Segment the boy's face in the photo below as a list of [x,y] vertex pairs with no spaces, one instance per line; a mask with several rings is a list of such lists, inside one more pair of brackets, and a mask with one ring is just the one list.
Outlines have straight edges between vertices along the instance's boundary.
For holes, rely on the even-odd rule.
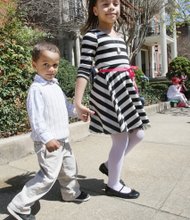
[[32,61],[32,63],[33,67],[42,78],[49,81],[53,79],[55,76],[58,70],[58,67],[60,59],[60,55],[58,53],[49,51],[47,50],[43,50],[45,51],[42,51],[38,60],[36,61]]

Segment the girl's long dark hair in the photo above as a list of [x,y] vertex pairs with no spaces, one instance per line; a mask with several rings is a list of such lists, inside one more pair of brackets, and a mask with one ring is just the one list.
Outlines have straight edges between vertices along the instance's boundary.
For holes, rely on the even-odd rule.
[[[81,31],[82,34],[84,34],[88,31],[94,28],[97,28],[98,24],[98,17],[94,15],[93,8],[96,4],[97,0],[87,0],[88,10],[88,16],[87,20],[85,24],[82,28]],[[119,20],[119,24],[121,22],[125,22],[125,24],[129,24],[128,25],[134,22],[134,21],[131,11],[132,13],[132,10],[136,9],[129,1],[125,0],[120,0],[121,4],[121,12]]]
[[93,8],[96,4],[97,0],[87,0],[88,10],[88,17],[86,23],[82,29],[81,30],[82,34],[85,34],[87,31],[97,27],[98,23],[98,17],[94,15]]

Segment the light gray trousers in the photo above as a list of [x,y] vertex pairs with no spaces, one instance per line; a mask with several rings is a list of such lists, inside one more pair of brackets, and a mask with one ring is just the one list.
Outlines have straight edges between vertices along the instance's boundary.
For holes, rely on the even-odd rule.
[[53,152],[48,152],[45,146],[41,143],[35,142],[34,146],[37,156],[40,168],[40,169],[32,179],[27,182],[20,193],[15,196],[9,205],[10,208],[15,211],[22,214],[29,214],[31,211],[31,206],[51,189],[57,179],[58,179],[61,187],[61,194],[64,201],[71,201],[80,195],[80,189],[79,184],[76,178],[77,172],[77,165],[69,143],[61,142],[61,147],[57,150]]

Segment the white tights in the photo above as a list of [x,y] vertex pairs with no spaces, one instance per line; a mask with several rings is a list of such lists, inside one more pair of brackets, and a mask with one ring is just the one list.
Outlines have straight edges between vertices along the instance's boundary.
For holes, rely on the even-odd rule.
[[[121,172],[124,158],[124,157],[130,150],[144,138],[144,130],[141,129],[137,129],[130,133],[125,132],[123,133],[112,134],[111,136],[112,140],[112,147],[110,151],[108,161],[104,163],[108,167],[109,173],[108,182],[108,186],[118,191],[124,186],[120,183]],[[125,186],[122,190],[121,192],[126,193],[130,192],[131,190],[129,187]]]

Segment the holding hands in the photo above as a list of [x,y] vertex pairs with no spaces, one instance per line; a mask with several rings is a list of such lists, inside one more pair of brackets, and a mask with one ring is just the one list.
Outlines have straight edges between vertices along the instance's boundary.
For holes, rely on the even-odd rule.
[[81,105],[76,106],[76,110],[77,112],[78,118],[85,122],[88,122],[90,120],[90,116],[94,114],[94,111],[92,111],[88,108],[85,106],[81,104]]

